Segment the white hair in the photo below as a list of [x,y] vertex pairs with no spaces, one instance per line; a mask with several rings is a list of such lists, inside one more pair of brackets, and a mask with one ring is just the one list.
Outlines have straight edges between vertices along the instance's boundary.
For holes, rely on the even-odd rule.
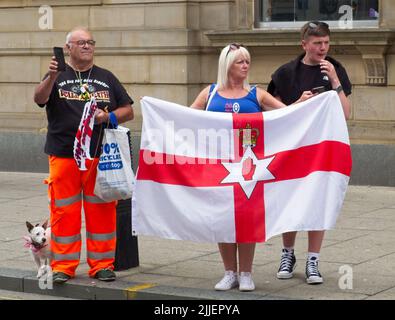
[[[218,65],[218,73],[217,80],[218,90],[226,88],[228,84],[228,76],[229,70],[232,65],[235,61],[237,59],[241,56],[249,61],[250,61],[250,55],[248,51],[245,47],[241,46],[236,49],[231,49],[231,44],[223,48],[220,55]],[[249,91],[250,87],[248,77],[244,81],[243,88]]]
[[66,44],[71,44],[70,41],[72,36],[75,31],[84,31],[90,34],[91,36],[92,34],[88,29],[88,28],[81,26],[80,26],[78,27],[73,28],[70,32],[67,33],[66,38]]

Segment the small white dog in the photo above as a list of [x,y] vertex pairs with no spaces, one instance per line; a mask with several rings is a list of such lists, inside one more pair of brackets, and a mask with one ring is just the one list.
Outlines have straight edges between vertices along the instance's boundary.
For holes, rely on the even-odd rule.
[[36,264],[38,269],[37,278],[41,278],[44,274],[50,271],[50,253],[51,255],[50,246],[50,237],[51,231],[49,226],[48,228],[48,221],[45,221],[41,226],[37,223],[34,227],[30,222],[26,221],[26,225],[29,233],[28,236],[24,236],[25,242],[25,247],[29,248],[31,253],[32,257]]

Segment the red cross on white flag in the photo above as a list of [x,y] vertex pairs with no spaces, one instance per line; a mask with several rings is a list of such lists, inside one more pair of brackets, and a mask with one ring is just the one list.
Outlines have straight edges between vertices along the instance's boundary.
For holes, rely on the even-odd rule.
[[288,231],[333,229],[343,202],[351,170],[351,154],[347,129],[339,98],[335,92],[328,92],[297,105],[270,112],[245,114],[206,112],[195,110],[157,99],[146,97],[142,99],[143,127],[139,161],[132,213],[132,227],[134,234],[154,235],[166,238],[208,242],[263,242],[273,236]]

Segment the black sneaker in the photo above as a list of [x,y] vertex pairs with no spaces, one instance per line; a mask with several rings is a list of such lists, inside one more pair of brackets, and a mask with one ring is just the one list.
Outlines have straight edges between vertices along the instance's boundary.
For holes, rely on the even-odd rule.
[[277,273],[277,278],[280,279],[288,279],[293,277],[293,272],[296,266],[296,259],[294,254],[294,250],[290,251],[285,250],[287,249],[282,249],[282,253],[280,265],[279,269]]
[[312,257],[306,261],[306,280],[308,284],[319,284],[323,283],[323,279],[318,269],[318,261],[316,257]]
[[53,275],[52,279],[53,283],[64,283],[68,281],[71,277],[68,275],[62,272],[54,272]]
[[101,281],[114,281],[116,278],[116,276],[114,272],[110,269],[101,269],[95,274],[94,278],[95,278]]

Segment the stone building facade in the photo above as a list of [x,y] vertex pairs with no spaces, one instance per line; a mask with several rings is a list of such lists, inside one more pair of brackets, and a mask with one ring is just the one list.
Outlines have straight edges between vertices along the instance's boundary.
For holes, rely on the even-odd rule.
[[[46,171],[46,163],[42,147],[45,136],[46,124],[45,112],[33,103],[34,88],[46,72],[53,46],[64,45],[66,33],[75,26],[86,26],[92,31],[97,42],[95,63],[115,73],[135,100],[135,120],[127,124],[135,137],[139,136],[141,121],[139,97],[147,95],[183,104],[188,106],[204,86],[215,81],[219,50],[230,42],[243,43],[253,55],[250,82],[266,87],[272,72],[280,65],[302,52],[300,46],[299,27],[291,27],[284,29],[262,27],[257,20],[258,0],[46,0],[1,0],[0,5],[0,94],[2,105],[0,109],[0,170],[25,171]],[[341,61],[348,71],[353,86],[351,118],[348,122],[354,157],[354,169],[352,181],[363,184],[395,185],[395,8],[389,0],[380,0],[379,5],[379,17],[376,27],[356,27],[352,29],[332,29],[331,44],[331,55]]]

